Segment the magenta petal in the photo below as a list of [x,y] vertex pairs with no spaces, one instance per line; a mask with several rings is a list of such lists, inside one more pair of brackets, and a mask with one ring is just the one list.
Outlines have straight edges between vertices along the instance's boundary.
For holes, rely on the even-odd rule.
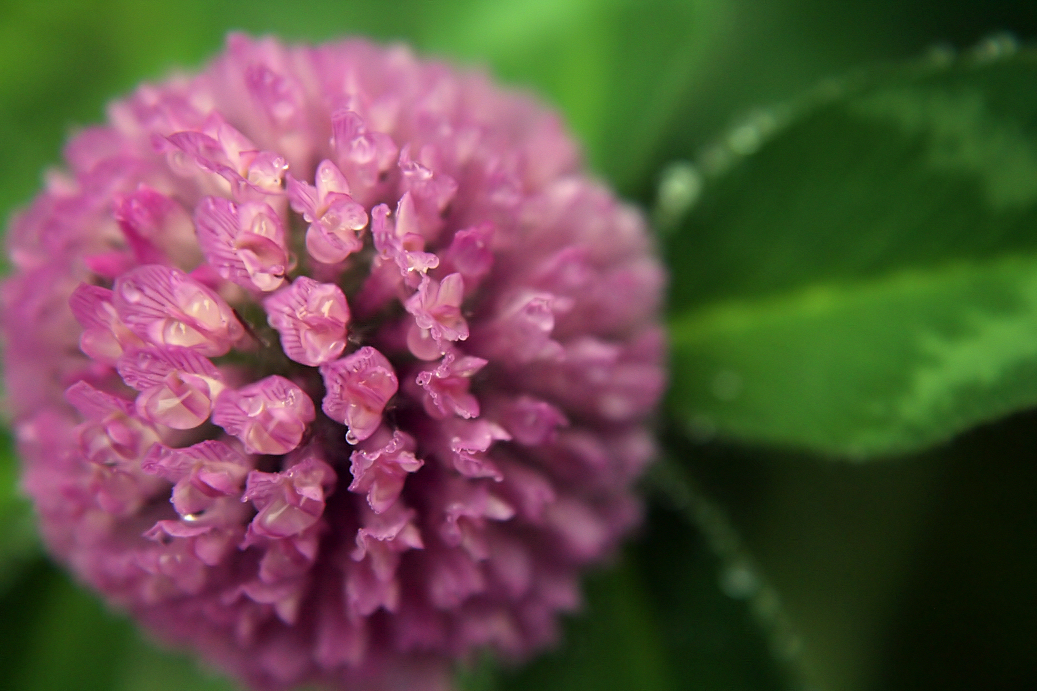
[[366,210],[349,196],[349,186],[341,171],[330,160],[324,160],[316,171],[316,187],[289,177],[288,196],[293,209],[300,213],[310,224],[306,234],[306,247],[311,257],[319,262],[331,264],[339,262],[363,247],[360,232],[367,226],[368,218]]
[[197,130],[185,129],[156,139],[156,150],[167,155],[170,168],[179,175],[198,178],[222,193],[231,193],[236,199],[257,198],[281,192],[281,181],[288,167],[284,157],[271,151],[260,151],[247,137],[224,121],[218,114],[211,114]]
[[199,259],[193,228],[190,217],[180,204],[142,183],[133,193],[117,199],[114,214],[139,263],[170,263],[186,268],[193,268]]
[[564,312],[571,302],[548,293],[526,290],[510,296],[504,302],[492,322],[484,323],[474,337],[480,344],[480,350],[502,361],[521,364],[539,360],[552,361],[562,359],[564,352],[562,345],[552,337],[559,313]]
[[[213,440],[201,442],[190,447],[174,448],[159,446],[154,447],[142,463],[142,469],[146,472],[158,475],[172,482],[177,482],[192,474],[200,472],[205,468],[245,468],[247,473],[248,462],[241,454],[223,442]],[[242,480],[245,473],[241,473]]]
[[308,425],[315,418],[315,409],[311,400],[296,384],[278,375],[273,375],[240,389],[227,389],[218,397],[213,413],[213,423],[222,427],[230,434],[239,438],[249,453],[281,455],[295,449],[300,443]]
[[288,164],[283,157],[272,152],[266,151],[257,152],[245,159],[249,162],[243,176],[249,184],[265,192],[272,194],[280,192],[283,178],[288,168]]
[[450,176],[434,170],[436,153],[432,146],[425,145],[416,159],[411,156],[411,148],[409,144],[401,149],[398,163],[401,173],[403,189],[413,195],[417,209],[418,223],[421,234],[431,239],[438,235],[443,224],[443,216],[458,190],[458,183]]
[[121,358],[116,368],[126,384],[140,391],[159,384],[167,375],[174,371],[198,376],[214,382],[222,382],[222,375],[209,359],[190,349],[174,347],[161,349],[142,349],[131,351]]
[[138,415],[155,423],[165,425],[174,429],[191,429],[199,426],[207,420],[212,410],[212,393],[203,379],[175,372],[169,375],[157,386],[142,391],[137,400]]
[[373,440],[383,441],[377,437],[373,437],[351,455],[351,472],[353,480],[349,487],[349,491],[367,495],[368,504],[376,514],[382,513],[396,502],[403,487],[407,474],[417,472],[425,463],[414,455],[415,444],[413,438],[404,433],[397,431],[382,445],[372,444]]
[[292,209],[303,215],[305,219],[311,222],[322,214],[318,210],[319,202],[318,193],[316,187],[298,179],[290,174],[287,177],[286,194]]
[[398,508],[381,514],[361,513],[363,526],[357,531],[356,546],[350,556],[356,564],[348,570],[346,585],[346,597],[348,606],[359,616],[368,616],[381,607],[392,613],[398,609],[400,597],[400,586],[396,575],[401,553],[414,549],[424,549],[424,544],[419,530],[413,522],[416,511]]
[[64,393],[65,399],[84,417],[91,420],[100,420],[115,413],[129,415],[133,409],[132,402],[97,389],[85,381],[80,380],[68,388]]
[[115,282],[113,303],[119,318],[135,333],[144,340],[157,346],[173,346],[193,349],[204,355],[213,356],[225,354],[237,340],[243,336],[243,329],[230,307],[215,293],[177,269],[148,264],[123,275]]
[[457,357],[453,352],[448,352],[443,358],[439,366],[434,369],[421,371],[414,382],[424,390],[424,405],[427,413],[434,418],[441,419],[454,415],[468,419],[478,417],[480,413],[480,406],[477,398],[469,393],[470,378],[488,364],[487,360],[470,356]]
[[315,176],[315,182],[320,206],[325,209],[331,205],[333,199],[332,195],[340,195],[347,198],[350,191],[348,182],[337,166],[331,160],[324,160],[318,165]]
[[220,197],[206,197],[197,207],[195,213],[198,241],[208,262],[224,278],[247,288],[263,291],[273,291],[283,284],[289,261],[283,225],[279,216],[268,204],[260,202],[247,202],[239,205]]
[[493,224],[484,223],[474,227],[458,231],[454,236],[450,245],[443,254],[444,264],[453,272],[459,273],[464,277],[466,284],[477,285],[492,267],[493,259],[491,248],[494,232]]
[[305,241],[308,253],[315,260],[322,263],[331,264],[342,261],[350,255],[362,249],[363,245],[358,232],[366,226],[366,214],[360,206],[346,201],[330,208],[307,229]]
[[86,355],[99,361],[112,364],[128,349],[144,346],[144,342],[122,322],[114,306],[112,291],[98,286],[80,284],[75,290],[69,300],[71,311],[83,328],[80,338],[80,347]]
[[242,501],[251,501],[259,512],[249,526],[249,534],[274,539],[279,539],[298,535],[312,526],[319,520],[324,511],[326,495],[334,485],[336,475],[329,465],[315,458],[309,457],[281,473],[267,473],[253,470],[248,474],[246,489],[242,497]]
[[465,477],[476,478],[489,478],[498,482],[504,479],[497,467],[489,458],[486,452],[494,442],[511,439],[510,435],[499,425],[483,420],[469,421],[451,420],[446,424],[454,468]]
[[[469,337],[468,325],[461,313],[461,306],[464,296],[464,280],[460,274],[454,273],[447,276],[440,282],[426,276],[422,277],[418,291],[406,301],[405,308],[414,316],[415,326],[423,332],[427,332],[430,338],[443,348],[445,341],[465,340]],[[424,357],[416,351],[415,356]]]
[[418,231],[416,213],[410,194],[406,193],[400,200],[393,220],[389,219],[388,206],[381,204],[372,210],[371,228],[375,246],[381,257],[395,262],[409,285],[416,285],[421,276],[439,265],[440,261],[436,254],[423,251],[425,247],[425,239]]
[[[92,463],[133,473],[139,463],[159,439],[157,432],[150,424],[136,416],[131,402],[98,390],[83,380],[66,389],[65,397],[88,421],[77,428],[76,441],[77,449],[84,459]],[[133,482],[135,492],[137,483]]]
[[248,90],[255,102],[274,124],[281,126],[292,126],[301,113],[302,99],[299,85],[289,76],[277,72],[264,64],[253,64],[246,69],[246,82]]
[[290,285],[264,301],[269,324],[280,333],[282,347],[289,358],[304,365],[318,366],[336,358],[342,353],[346,344],[346,328],[351,316],[346,299],[340,288],[334,284],[320,283],[302,275]]
[[180,131],[172,134],[165,138],[165,142],[158,141],[158,149],[170,155],[170,163],[174,169],[183,174],[189,174],[191,170],[191,164],[208,171],[217,172],[221,166],[226,166],[230,163],[223,147],[217,139],[202,132],[196,131]]
[[221,498],[239,496],[246,476],[252,466],[247,459],[227,445],[218,441],[206,441],[187,448],[173,449],[159,445],[154,446],[142,463],[143,470],[175,483],[171,500],[179,515],[195,520],[215,506]]
[[355,444],[371,436],[381,423],[382,413],[389,400],[398,391],[398,380],[391,363],[379,352],[367,345],[354,353],[331,363],[322,365],[320,369],[327,391],[322,404],[323,411],[332,419],[349,427],[346,438],[350,444]]
[[391,171],[397,163],[398,147],[388,134],[369,128],[358,113],[345,109],[332,113],[332,145],[336,153],[338,166],[352,183],[352,195],[366,204],[371,203],[374,193],[389,181]]

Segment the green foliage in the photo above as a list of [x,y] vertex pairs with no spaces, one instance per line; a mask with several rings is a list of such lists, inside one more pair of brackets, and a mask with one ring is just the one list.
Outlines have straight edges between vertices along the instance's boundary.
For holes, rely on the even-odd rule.
[[158,651],[142,640],[128,621],[108,611],[91,595],[82,590],[43,560],[36,560],[20,577],[0,604],[0,631],[6,644],[0,648],[0,669],[3,675],[3,688],[13,691],[42,691],[52,689],[75,689],[79,691],[180,691],[187,688],[205,691],[231,691],[232,686],[212,674],[199,670],[194,662],[184,657]]
[[649,174],[647,156],[674,125],[675,106],[710,67],[709,58],[734,29],[734,6],[717,0],[690,0],[682,3],[663,0],[575,0],[571,2],[542,1],[514,3],[480,3],[469,15],[438,23],[421,42],[433,49],[474,62],[489,62],[496,74],[513,83],[534,87],[559,107],[585,146],[591,164],[621,189],[629,189]]
[[39,554],[39,547],[33,525],[33,516],[27,500],[19,495],[17,481],[17,464],[14,456],[10,438],[5,434],[0,434],[0,524],[3,528],[0,532],[0,596],[4,595],[9,587]]
[[1026,86],[1037,79],[1037,55],[1027,52],[1003,59],[968,58],[948,64],[936,60],[832,86],[805,105],[758,115],[708,154],[702,167],[716,171],[686,223],[668,242],[667,255],[684,269],[674,273],[671,302],[674,378],[669,404],[694,435],[713,435],[859,457],[908,452],[942,442],[971,427],[1037,404],[1037,99],[1037,92]]

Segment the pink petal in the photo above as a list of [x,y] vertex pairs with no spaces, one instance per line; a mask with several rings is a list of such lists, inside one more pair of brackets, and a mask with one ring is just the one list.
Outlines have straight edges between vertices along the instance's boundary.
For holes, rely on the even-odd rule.
[[[464,297],[464,280],[459,273],[447,275],[441,282],[423,275],[418,291],[407,300],[404,306],[414,317],[415,327],[408,336],[408,346],[424,337],[424,332],[444,350],[446,341],[466,340],[469,336],[468,325],[461,313],[460,307]],[[411,350],[420,358],[426,351],[417,346]],[[414,352],[416,348],[423,353]]]
[[251,501],[259,512],[247,529],[250,535],[279,539],[298,535],[315,524],[323,514],[326,495],[334,485],[336,476],[334,470],[324,462],[311,456],[284,471],[275,474],[252,470],[247,477],[246,489],[242,497],[242,501]]
[[308,254],[318,262],[330,264],[339,262],[364,247],[359,233],[367,226],[367,215],[363,208],[346,195],[341,196],[345,197],[333,201],[319,218],[312,223],[307,230],[305,240]]
[[175,483],[171,500],[179,515],[196,520],[222,498],[239,496],[246,476],[251,466],[247,459],[227,445],[218,441],[205,441],[190,447],[173,449],[159,445],[154,446],[142,463],[143,470]]
[[284,353],[291,359],[307,366],[318,366],[337,358],[345,348],[347,327],[350,317],[350,312],[344,295],[338,286],[328,283],[319,283],[307,277],[300,276],[290,285],[264,301],[269,324],[279,332]]
[[114,216],[133,250],[137,263],[172,263],[185,268],[193,268],[200,259],[195,242],[194,231],[190,217],[179,203],[141,183],[133,193],[115,198]]
[[327,391],[322,404],[323,410],[332,419],[349,427],[346,437],[348,442],[353,445],[371,436],[381,423],[382,412],[389,400],[398,391],[398,380],[391,364],[380,352],[369,346],[365,346],[352,354],[333,362],[321,366],[320,370]]
[[294,383],[278,375],[272,375],[238,390],[227,389],[217,399],[213,412],[213,423],[222,427],[230,434],[239,438],[249,453],[280,455],[295,449],[300,443],[308,425],[315,417],[315,409],[308,395]]
[[397,161],[398,149],[390,136],[384,133],[369,130],[359,115],[351,110],[340,110],[332,113],[332,146],[335,150],[339,167],[354,183],[354,195],[366,193],[382,182]]
[[406,193],[399,201],[394,220],[390,221],[388,207],[384,204],[379,205],[372,210],[372,234],[375,246],[381,257],[394,261],[399,268],[402,276],[408,280],[409,285],[417,285],[418,278],[439,265],[439,257],[432,253],[424,252],[425,238],[417,232],[414,207],[410,194]]
[[118,316],[135,333],[146,341],[158,346],[175,346],[189,348],[208,356],[224,355],[243,336],[244,330],[231,309],[218,295],[177,269],[165,266],[147,265],[123,275],[115,281],[113,302]]
[[434,369],[422,371],[417,377],[415,381],[423,391],[423,401],[426,412],[434,418],[441,419],[454,415],[468,419],[478,417],[480,413],[479,401],[468,392],[471,378],[489,362],[487,360],[471,356],[463,356],[459,359],[454,352],[448,352],[443,358],[439,366]]
[[123,323],[115,309],[113,302],[113,292],[107,288],[85,284],[80,284],[69,299],[69,305],[74,316],[84,328],[80,338],[80,347],[86,355],[101,362],[114,364],[125,350],[143,346],[144,342]]
[[504,479],[499,470],[485,453],[494,442],[501,440],[510,440],[511,436],[499,425],[484,420],[464,421],[453,419],[445,424],[453,457],[453,464],[456,470],[467,478],[490,478],[498,482]]
[[395,503],[402,489],[408,474],[415,472],[423,466],[424,462],[414,456],[415,443],[413,438],[403,432],[395,431],[390,438],[380,446],[370,442],[384,438],[374,437],[364,442],[364,446],[353,452],[351,456],[351,472],[353,479],[348,490],[360,494],[367,494],[368,504],[377,515],[383,512]]
[[490,270],[493,263],[493,256],[491,248],[494,232],[494,226],[488,222],[471,228],[460,230],[454,234],[450,245],[443,254],[444,267],[447,271],[459,273],[464,277],[466,284],[477,285]]
[[270,291],[277,289],[283,284],[289,261],[284,229],[279,215],[266,203],[248,202],[239,205],[221,197],[206,197],[197,207],[195,213],[198,241],[208,262],[222,277],[246,288]]

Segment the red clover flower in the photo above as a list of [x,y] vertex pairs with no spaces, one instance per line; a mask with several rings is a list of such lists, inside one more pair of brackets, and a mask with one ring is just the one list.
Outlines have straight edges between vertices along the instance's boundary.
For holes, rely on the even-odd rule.
[[35,503],[45,544],[81,579],[171,645],[187,645],[256,688],[284,688],[308,681],[358,689],[447,688],[452,662],[487,647],[506,659],[522,659],[556,638],[558,614],[578,607],[580,571],[604,558],[639,519],[639,505],[631,486],[655,450],[646,421],[664,386],[660,299],[664,275],[640,216],[582,173],[575,148],[554,115],[526,95],[501,89],[480,75],[417,59],[407,50],[354,40],[301,48],[233,34],[224,53],[197,76],[176,76],[110,105],[108,124],[81,131],[66,148],[67,171],[50,173],[44,192],[14,219],[7,240],[14,273],[2,285],[7,401],[24,465],[23,486]]

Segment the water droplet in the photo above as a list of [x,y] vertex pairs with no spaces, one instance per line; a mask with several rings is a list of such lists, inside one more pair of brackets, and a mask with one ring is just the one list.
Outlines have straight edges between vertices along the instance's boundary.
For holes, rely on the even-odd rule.
[[970,57],[977,62],[982,63],[992,62],[1012,56],[1018,51],[1018,40],[1011,34],[1007,32],[999,32],[982,39],[970,52]]
[[760,586],[760,582],[752,568],[746,563],[736,563],[730,565],[721,572],[720,579],[720,587],[723,593],[729,597],[741,600],[750,598],[757,592]]
[[755,153],[759,148],[763,141],[762,134],[758,128],[752,123],[746,123],[737,127],[730,132],[727,139],[728,145],[734,153],[745,156]]
[[675,226],[695,204],[701,195],[703,184],[703,176],[694,165],[687,161],[677,161],[666,167],[661,174],[656,203],[656,223],[661,228],[669,228]]
[[732,165],[734,161],[734,156],[730,150],[725,146],[719,145],[713,145],[704,150],[700,158],[700,165],[704,174],[711,177],[716,177],[726,172]]
[[740,395],[744,387],[744,383],[740,374],[730,370],[722,370],[715,375],[711,384],[711,389],[713,394],[718,400],[726,402],[732,401]]
[[137,286],[129,282],[127,282],[122,284],[119,290],[120,295],[127,303],[134,304],[139,303],[143,298],[143,293]]
[[687,430],[692,439],[699,443],[707,443],[713,440],[717,436],[718,428],[716,421],[710,416],[702,414],[694,414],[690,419]]
[[924,54],[923,61],[927,64],[933,67],[941,68],[950,66],[954,61],[956,57],[956,51],[952,45],[947,43],[938,43],[929,47]]

